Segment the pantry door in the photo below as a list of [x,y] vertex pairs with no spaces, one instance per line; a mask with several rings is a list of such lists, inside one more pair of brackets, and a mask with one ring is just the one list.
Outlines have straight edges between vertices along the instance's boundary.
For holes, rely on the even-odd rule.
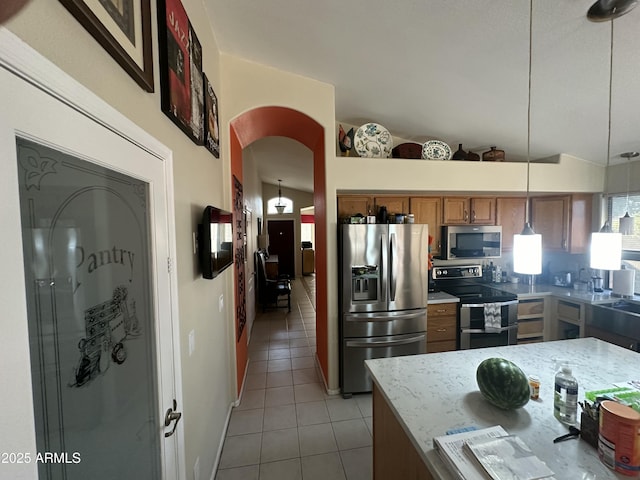
[[178,479],[184,462],[177,338],[175,273],[171,271],[173,221],[171,207],[171,156],[168,150],[58,71],[52,70],[54,84],[67,85],[87,98],[63,98],[43,90],[43,83],[28,81],[0,67],[0,96],[3,105],[0,117],[0,198],[2,202],[3,244],[0,255],[3,270],[0,293],[4,319],[0,358],[3,369],[3,415],[0,451],[18,454],[3,473],[15,478],[63,479]]

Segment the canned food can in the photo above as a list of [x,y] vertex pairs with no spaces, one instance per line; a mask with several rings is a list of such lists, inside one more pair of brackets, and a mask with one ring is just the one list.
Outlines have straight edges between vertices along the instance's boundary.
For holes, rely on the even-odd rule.
[[637,478],[640,473],[640,414],[628,406],[607,400],[600,404],[598,455],[603,464],[621,474]]

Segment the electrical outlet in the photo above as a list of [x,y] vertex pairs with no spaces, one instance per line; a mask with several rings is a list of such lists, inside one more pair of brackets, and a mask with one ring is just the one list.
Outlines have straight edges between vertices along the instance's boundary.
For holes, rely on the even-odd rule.
[[219,312],[222,312],[224,308],[224,298],[222,293],[219,298]]
[[195,331],[191,330],[189,333],[188,339],[189,355],[190,356],[192,355],[195,349]]
[[200,472],[199,457],[197,457],[194,463],[193,472],[193,479],[196,480],[200,480]]

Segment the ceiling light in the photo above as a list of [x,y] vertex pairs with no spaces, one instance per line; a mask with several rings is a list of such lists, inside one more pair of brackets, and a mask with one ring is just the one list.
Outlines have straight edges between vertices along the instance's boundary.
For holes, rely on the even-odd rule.
[[595,22],[599,22],[612,20],[629,12],[637,5],[638,0],[598,0],[589,8],[587,15],[588,19]]
[[278,189],[278,202],[275,206],[276,209],[278,214],[283,214],[285,209],[285,205],[283,203],[282,205],[281,185],[281,179],[278,179],[279,188]]
[[513,260],[514,268],[514,272],[518,273],[531,275],[540,274],[542,270],[542,250],[541,235],[535,233],[531,227],[529,220],[529,201],[530,179],[530,156],[531,122],[531,95],[532,45],[533,1],[530,0],[529,37],[529,63],[528,96],[527,143],[527,180],[525,214],[525,225],[521,233],[514,235]]
[[634,219],[629,214],[629,201],[630,179],[631,174],[630,165],[630,159],[633,158],[638,157],[640,153],[635,151],[633,152],[626,152],[621,154],[621,158],[622,157],[627,159],[627,183],[626,206],[626,212],[624,216],[619,219],[619,232],[623,235],[632,235],[634,232]]
[[[622,238],[622,234],[612,232],[607,220],[599,231],[592,234],[591,239],[591,252],[590,267],[594,269],[611,270],[619,270],[621,266]],[[610,158],[611,138],[612,85],[613,59],[613,20],[611,20],[610,66],[609,79],[609,99],[608,122],[607,159],[605,173],[604,198],[607,199],[608,187],[608,178]]]

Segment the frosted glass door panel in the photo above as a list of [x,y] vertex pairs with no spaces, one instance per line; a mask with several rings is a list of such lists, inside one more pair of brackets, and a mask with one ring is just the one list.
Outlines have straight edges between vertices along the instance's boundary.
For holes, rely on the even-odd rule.
[[19,137],[17,141],[21,213],[35,416],[38,452],[56,452],[60,461],[39,464],[40,479],[161,479],[160,440],[164,426],[159,424],[155,358],[154,323],[152,301],[149,201],[149,185],[140,180]]

